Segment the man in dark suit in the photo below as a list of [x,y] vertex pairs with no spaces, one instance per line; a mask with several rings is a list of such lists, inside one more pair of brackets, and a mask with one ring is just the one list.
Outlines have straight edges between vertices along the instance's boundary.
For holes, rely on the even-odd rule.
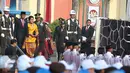
[[89,18],[86,22],[87,25],[83,27],[82,28],[82,38],[81,51],[83,50],[87,52],[85,53],[89,52],[89,50],[91,46],[91,38],[93,37],[94,29],[90,24],[91,24],[91,20]]
[[67,31],[65,27],[65,20],[61,18],[59,20],[60,22],[60,26],[57,26],[55,29],[54,38],[53,38],[56,43],[57,50],[58,56],[58,60],[60,60],[60,57],[63,52],[64,52],[65,46],[64,41],[65,43],[65,37],[67,34],[67,32],[65,31]]
[[16,37],[18,44],[19,47],[25,52],[22,48],[23,42],[24,44],[25,36],[27,35],[28,31],[27,21],[25,17],[26,17],[26,13],[25,12],[21,12],[21,18],[17,20],[19,21],[16,22],[16,30],[15,28],[16,32]]

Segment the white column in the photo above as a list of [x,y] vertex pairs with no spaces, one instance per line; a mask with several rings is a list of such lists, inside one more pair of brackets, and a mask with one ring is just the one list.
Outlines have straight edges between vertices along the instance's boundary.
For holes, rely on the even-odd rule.
[[95,55],[99,54],[98,53],[98,49],[100,41],[100,28],[101,22],[101,18],[99,18],[101,17],[97,18],[96,31],[95,44]]
[[40,2],[42,1],[38,0],[37,1],[37,13],[40,13]]
[[51,0],[51,22],[55,21],[54,20],[54,12],[55,6],[54,8],[55,4],[54,6],[55,2],[55,0]]
[[1,9],[3,10],[6,5],[6,0],[2,0],[1,3]]
[[19,0],[18,3],[18,10],[22,10],[22,0]]

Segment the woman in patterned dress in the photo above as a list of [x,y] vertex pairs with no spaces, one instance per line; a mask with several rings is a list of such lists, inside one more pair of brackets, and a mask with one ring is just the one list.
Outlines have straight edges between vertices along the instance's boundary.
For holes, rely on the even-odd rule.
[[37,46],[36,40],[38,36],[38,34],[39,34],[37,25],[34,23],[34,17],[32,16],[29,17],[28,30],[28,35],[26,37],[23,47],[25,47],[26,51],[28,56],[33,57],[34,55],[34,53],[36,49],[36,44]]

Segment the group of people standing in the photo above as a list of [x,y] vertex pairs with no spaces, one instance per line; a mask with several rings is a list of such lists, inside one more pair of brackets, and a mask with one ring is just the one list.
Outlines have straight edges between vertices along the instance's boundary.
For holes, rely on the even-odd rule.
[[[21,12],[20,17],[21,18],[18,18],[14,16],[9,14],[9,8],[5,8],[4,10],[4,14],[2,16],[1,14],[0,20],[1,18],[0,24],[1,28],[0,29],[1,30],[0,32],[1,36],[0,37],[1,41],[0,46],[1,50],[1,54],[5,55],[5,50],[8,46],[10,43],[10,39],[17,40],[18,47],[26,54],[31,57],[37,56],[37,55],[41,54],[45,56],[47,58],[49,58],[50,55],[53,54],[52,42],[53,40],[56,44],[56,46],[58,54],[58,60],[60,59],[60,55],[63,54],[64,51],[66,47],[65,45],[68,43],[75,43],[80,45],[81,43],[81,51],[88,52],[89,52],[89,48],[91,47],[91,37],[92,39],[94,32],[94,28],[89,24],[91,24],[91,20],[88,19],[86,22],[86,26],[82,27],[82,31],[80,28],[79,22],[76,18],[76,12],[75,10],[71,10],[70,13],[70,18],[67,20],[65,20],[61,18],[59,18],[59,23],[60,25],[55,28],[54,36],[52,38],[51,32],[52,32],[50,28],[48,27],[48,23],[43,21],[42,17],[40,17],[40,13],[35,14],[35,19],[34,17],[32,16],[28,16],[30,17],[26,18],[26,12]],[[6,51],[6,52],[10,52],[8,51]],[[19,51],[18,54],[20,53]],[[34,22],[34,18],[35,20]]]
[[[0,39],[1,39],[0,42],[0,50],[2,51],[0,51],[2,55],[14,55],[18,54],[16,55],[21,55],[21,52],[22,51],[23,52],[29,56],[30,57],[34,57],[36,55],[41,54],[46,56],[46,58],[48,58],[50,54],[54,53],[53,52],[51,48],[50,41],[52,38],[51,34],[50,36],[51,31],[49,27],[48,28],[48,24],[47,22],[43,22],[42,16],[41,18],[40,16],[41,14],[39,13],[35,14],[35,18],[33,17],[34,16],[30,16],[26,18],[26,12],[21,12],[20,17],[20,18],[15,17],[15,16],[10,14],[9,12],[10,12],[9,8],[5,7],[4,12],[3,16],[1,11],[0,22],[0,27],[1,25],[0,32],[0,36],[1,34]],[[9,53],[11,49],[9,45],[13,46],[12,45],[15,43],[17,43],[19,48],[21,51],[16,51],[18,52],[14,54],[13,54],[13,50],[12,53]],[[15,48],[16,50],[17,45],[16,44],[12,50]],[[10,42],[13,41],[12,43]],[[33,20],[35,19],[35,21]]]
[[60,23],[60,25],[55,28],[55,31],[53,40],[56,41],[56,45],[58,53],[58,61],[59,59],[61,54],[63,54],[65,48],[65,44],[69,43],[73,43],[78,44],[79,47],[80,45],[81,51],[84,51],[85,53],[89,53],[90,47],[91,47],[92,39],[94,32],[94,28],[95,27],[91,26],[91,21],[89,18],[86,22],[86,25],[82,27],[82,28],[81,30],[79,22],[76,18],[76,14],[75,10],[71,10],[70,13],[70,17],[69,19],[65,21],[65,20],[61,18],[59,19]]

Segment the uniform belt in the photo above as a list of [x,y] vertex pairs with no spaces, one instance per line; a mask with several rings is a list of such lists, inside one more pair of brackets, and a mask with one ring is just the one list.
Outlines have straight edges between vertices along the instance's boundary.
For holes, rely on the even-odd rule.
[[1,30],[11,30],[8,28],[1,28]]
[[72,33],[77,34],[77,31],[73,32],[75,31],[67,31],[67,34],[71,34]]

